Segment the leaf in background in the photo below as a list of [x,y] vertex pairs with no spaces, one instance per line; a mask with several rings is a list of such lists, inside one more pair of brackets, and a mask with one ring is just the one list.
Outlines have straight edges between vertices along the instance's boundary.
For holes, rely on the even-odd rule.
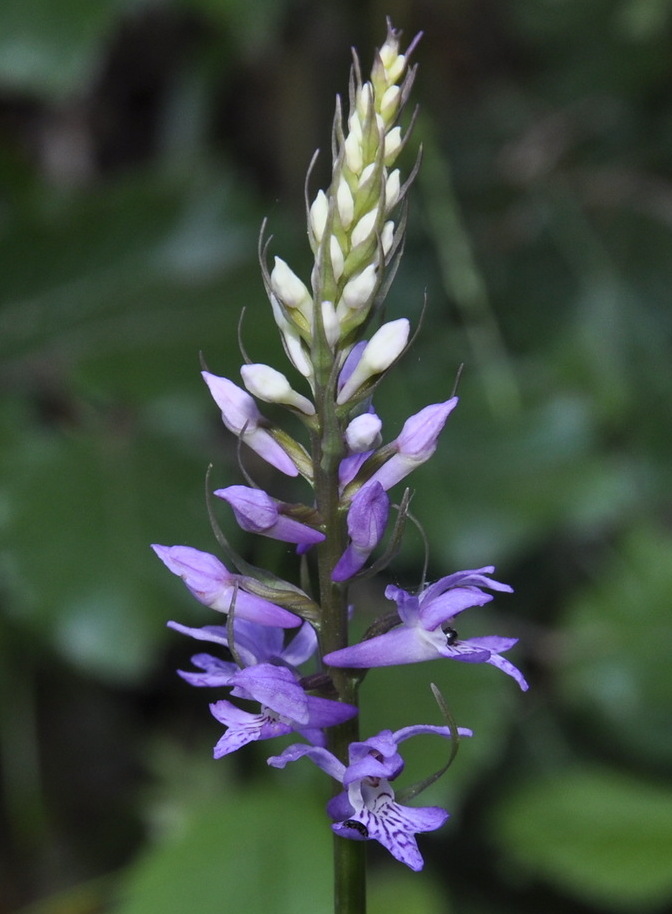
[[59,0],[58,4],[49,0],[3,0],[0,4],[0,82],[4,88],[24,93],[35,93],[58,99],[70,94],[83,82],[94,74],[107,37],[113,24],[121,14],[137,5],[131,0]]
[[670,674],[670,649],[672,645],[672,622],[670,614],[670,595],[672,591],[672,538],[667,530],[652,521],[634,527],[624,536],[600,567],[592,569],[594,583],[577,596],[568,608],[562,633],[565,645],[564,662],[558,667],[557,680],[561,696],[577,715],[590,722],[591,732],[599,742],[605,738],[635,761],[641,758],[666,765],[672,764],[672,735],[670,731],[670,709],[672,705],[672,678]]
[[272,912],[276,914],[313,914],[331,909],[331,832],[325,811],[299,788],[283,791],[277,783],[271,788],[248,790],[238,787],[191,809],[180,829],[143,854],[124,878],[120,893],[121,901],[112,914],[184,914],[191,911],[201,914],[220,914],[224,911]]
[[607,770],[587,767],[583,769],[562,769],[550,777],[533,780],[503,798],[493,814],[493,836],[508,870],[511,865],[529,878],[550,882],[558,889],[582,900],[618,911],[654,909],[672,897],[672,790]]

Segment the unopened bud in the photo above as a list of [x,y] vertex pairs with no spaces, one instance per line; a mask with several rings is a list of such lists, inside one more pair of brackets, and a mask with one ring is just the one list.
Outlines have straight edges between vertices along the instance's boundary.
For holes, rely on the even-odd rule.
[[385,188],[385,207],[387,213],[395,206],[399,199],[400,189],[400,174],[399,169],[393,169],[387,178]]
[[335,278],[337,282],[343,274],[344,264],[344,257],[342,249],[336,236],[332,235],[330,239],[330,251],[332,268]]
[[341,334],[340,324],[338,320],[333,302],[329,301],[322,301],[321,306],[323,325],[327,342],[332,349],[340,338]]
[[381,234],[381,243],[384,255],[386,258],[392,246],[394,239],[394,233],[395,227],[394,222],[390,220],[384,224]]
[[369,304],[377,283],[377,265],[370,264],[346,284],[343,290],[338,308],[339,318],[343,309],[354,311],[362,308]]
[[318,244],[321,242],[326,225],[328,214],[328,200],[324,190],[319,190],[310,208],[309,215],[310,226],[312,230],[314,237]]
[[362,171],[363,165],[363,155],[361,141],[361,135],[351,131],[346,138],[344,144],[345,159],[348,167],[354,174],[358,174]]
[[280,372],[270,366],[256,363],[241,366],[241,375],[246,388],[252,394],[265,402],[278,403],[291,406],[307,415],[315,415],[315,406],[305,397],[293,390],[287,378]]
[[357,93],[356,106],[357,114],[361,123],[365,123],[371,110],[373,101],[373,89],[370,82],[365,82]]
[[409,322],[405,317],[385,324],[379,328],[367,344],[357,365],[338,395],[337,401],[339,405],[347,402],[362,386],[366,381],[386,370],[398,357],[405,348],[408,338],[410,327]]
[[352,223],[354,215],[354,201],[352,193],[345,179],[341,177],[337,191],[337,203],[339,215],[344,228],[348,229]]
[[361,188],[369,179],[374,172],[376,168],[376,163],[371,163],[365,167],[362,172],[358,182],[358,187]]
[[396,157],[401,147],[402,141],[400,127],[396,126],[389,131],[386,136],[384,145],[385,153],[385,164],[390,165]]
[[378,207],[376,207],[367,213],[358,221],[351,234],[351,241],[352,249],[369,238],[374,231],[378,216]]
[[388,123],[393,121],[399,109],[401,91],[398,86],[392,84],[385,92],[380,104],[380,113],[383,119]]
[[276,255],[275,264],[270,277],[272,290],[286,307],[300,309],[304,311],[312,309],[312,298],[306,286],[284,261]]
[[393,59],[390,55],[389,64],[384,64],[386,73],[387,80],[389,84],[396,83],[403,74],[406,64],[406,57],[402,54],[397,54]]
[[382,424],[379,417],[374,413],[365,413],[351,420],[345,430],[345,439],[351,453],[362,453],[373,449],[380,445]]

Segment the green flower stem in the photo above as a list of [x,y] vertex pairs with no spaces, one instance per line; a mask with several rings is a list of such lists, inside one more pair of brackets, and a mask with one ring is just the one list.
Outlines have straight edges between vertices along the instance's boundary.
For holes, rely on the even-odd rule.
[[[325,525],[326,540],[318,546],[318,577],[321,611],[321,655],[348,646],[347,585],[333,583],[331,573],[346,546],[345,516],[340,509],[338,477],[338,467],[343,455],[343,440],[336,414],[333,381],[327,380],[325,384],[317,384],[316,401],[319,429],[313,436],[313,467],[316,504]],[[334,914],[366,914],[366,902],[365,842],[350,841],[334,834]],[[359,740],[358,716],[327,731],[329,750],[347,765],[349,743]],[[332,668],[330,672],[340,700],[358,705],[358,679],[349,674],[347,670]]]

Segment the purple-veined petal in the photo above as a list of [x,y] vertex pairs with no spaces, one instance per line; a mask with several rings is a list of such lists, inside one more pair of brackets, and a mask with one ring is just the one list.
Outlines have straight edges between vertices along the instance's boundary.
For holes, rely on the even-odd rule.
[[227,726],[227,730],[217,743],[213,752],[215,758],[220,758],[235,751],[250,742],[287,734],[291,732],[292,728],[284,722],[273,719],[264,713],[256,714],[245,712],[226,700],[221,700],[210,705],[211,712],[217,720]]

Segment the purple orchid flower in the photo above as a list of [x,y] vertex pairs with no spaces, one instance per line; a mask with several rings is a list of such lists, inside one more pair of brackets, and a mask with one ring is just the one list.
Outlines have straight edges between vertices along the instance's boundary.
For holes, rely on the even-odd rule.
[[386,587],[386,598],[396,601],[402,625],[355,645],[324,655],[325,663],[339,667],[368,668],[413,663],[442,657],[467,662],[491,664],[514,678],[522,690],[527,690],[528,684],[518,669],[500,655],[516,644],[518,639],[490,636],[460,639],[452,624],[456,617],[470,607],[483,605],[493,599],[492,595],[482,592],[482,587],[504,592],[512,592],[512,587],[486,577],[494,571],[494,566],[460,572],[444,577],[417,595],[412,595],[393,585]]
[[448,417],[458,403],[458,397],[453,397],[445,402],[429,405],[406,420],[399,435],[391,445],[396,452],[373,474],[370,481],[378,481],[386,491],[428,460],[435,452],[439,435],[443,428]]
[[235,485],[214,491],[216,496],[228,502],[231,506],[239,526],[245,531],[259,534],[275,539],[308,547],[324,540],[325,536],[322,532],[290,517],[283,513],[284,503],[271,497],[263,490],[241,485]]
[[230,572],[215,556],[187,546],[164,546],[153,543],[152,547],[158,556],[171,571],[182,578],[189,591],[203,604],[218,611],[228,613],[235,597],[235,616],[264,625],[285,628],[298,627],[302,619],[287,610],[267,600],[245,591],[245,577]]
[[374,481],[363,486],[353,497],[347,516],[347,527],[351,541],[334,568],[332,574],[332,580],[338,582],[345,581],[362,568],[371,553],[379,543],[385,531],[389,513],[389,497],[379,482]]
[[297,731],[313,744],[322,745],[325,741],[322,728],[342,723],[357,715],[357,708],[352,705],[307,694],[299,683],[297,674],[288,668],[265,663],[240,670],[231,677],[228,684],[234,686],[231,694],[236,697],[258,701],[262,707],[257,714],[242,710],[225,699],[210,704],[210,710],[215,718],[226,726],[227,730],[214,747],[214,757],[219,758],[237,750],[249,742],[267,739]]
[[[298,667],[313,655],[317,647],[317,635],[308,621],[303,623],[293,638],[284,645],[284,630],[247,621],[236,616],[234,620],[234,645],[236,653],[245,667],[266,663],[284,666],[296,672]],[[241,669],[235,662],[223,660],[209,654],[202,653],[192,656],[192,663],[203,672],[177,670],[178,674],[191,685],[202,687],[219,687],[232,685],[232,677]],[[170,620],[168,626],[188,636],[229,648],[228,628],[224,626],[189,627]]]
[[264,427],[270,425],[258,409],[252,396],[228,379],[203,371],[202,375],[217,405],[220,409],[224,425],[267,462],[289,476],[298,476],[298,469],[290,456]]
[[[448,738],[453,735],[449,727],[414,725],[394,732],[386,730],[365,741],[352,743],[349,748],[349,765],[345,765],[323,747],[298,744],[291,745],[278,756],[267,759],[269,765],[278,768],[307,755],[314,763],[346,788],[328,803],[327,810],[333,821],[332,830],[340,836],[354,840],[376,840],[386,848],[394,857],[416,871],[422,870],[424,862],[417,845],[415,834],[439,829],[450,814],[440,807],[407,807],[397,802],[390,781],[397,777],[403,769],[404,763],[398,751],[398,744],[409,737],[422,734],[433,734]],[[472,736],[472,730],[458,727],[460,737]]]

